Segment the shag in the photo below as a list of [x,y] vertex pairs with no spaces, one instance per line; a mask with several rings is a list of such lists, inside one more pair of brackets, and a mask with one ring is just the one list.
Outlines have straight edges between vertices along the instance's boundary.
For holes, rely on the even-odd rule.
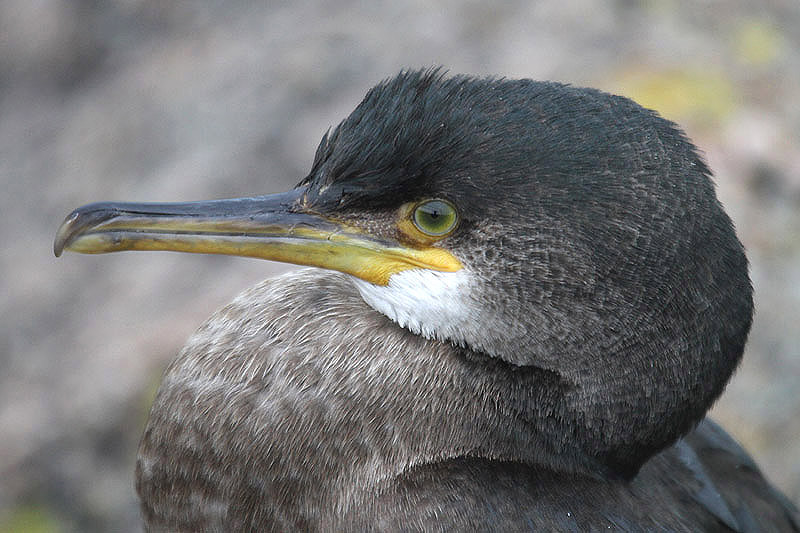
[[191,339],[165,373],[138,451],[136,484],[147,529],[177,531],[592,531],[798,531],[798,510],[766,481],[744,450],[704,415],[724,388],[741,357],[753,316],[752,292],[744,250],[715,194],[710,171],[679,127],[625,98],[557,83],[447,75],[438,70],[405,71],[371,89],[350,116],[323,137],[308,175],[290,192],[249,198],[187,203],[95,203],[74,210],[58,230],[54,253],[166,250],[247,256],[312,266],[256,285],[215,314]]

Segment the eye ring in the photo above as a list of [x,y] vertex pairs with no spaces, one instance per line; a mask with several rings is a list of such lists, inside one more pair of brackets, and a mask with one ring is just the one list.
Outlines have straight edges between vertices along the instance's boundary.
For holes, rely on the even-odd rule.
[[413,209],[411,218],[415,226],[419,231],[428,236],[440,238],[446,236],[452,232],[458,224],[459,218],[456,208],[448,201],[441,199],[431,199],[418,203]]

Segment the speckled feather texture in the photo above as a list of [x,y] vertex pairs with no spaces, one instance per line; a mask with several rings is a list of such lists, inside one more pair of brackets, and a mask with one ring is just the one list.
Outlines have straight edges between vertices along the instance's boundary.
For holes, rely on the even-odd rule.
[[791,507],[783,507],[753,464],[730,442],[719,443],[721,430],[707,422],[685,440],[650,459],[632,481],[586,476],[537,466],[548,460],[546,446],[533,426],[557,422],[536,417],[554,406],[551,377],[534,373],[520,380],[520,369],[467,357],[452,345],[415,336],[366,306],[346,275],[306,269],[268,281],[243,294],[219,312],[196,333],[167,372],[141,443],[136,481],[149,531],[172,531],[365,531],[585,530],[610,526],[615,530],[725,531],[725,524],[775,524],[775,531],[792,531]]
[[[455,254],[465,268],[451,277],[407,275],[389,282],[388,290],[355,285],[346,275],[306,270],[267,282],[239,297],[202,327],[167,371],[141,445],[137,482],[146,521],[152,530],[583,530],[610,527],[625,530],[752,530],[751,524],[769,524],[769,530],[793,530],[792,510],[732,446],[719,445],[721,430],[706,423],[677,444],[702,418],[738,364],[752,320],[752,296],[744,251],[715,195],[709,171],[678,127],[624,98],[553,83],[446,76],[437,70],[405,72],[374,87],[351,115],[323,138],[310,173],[298,186],[306,188],[305,209],[359,226],[380,238],[402,240],[392,222],[400,205],[426,198],[445,198],[460,210],[458,229],[436,244]],[[397,295],[415,279],[426,294],[416,307]],[[437,294],[460,308],[430,316],[441,306]]]

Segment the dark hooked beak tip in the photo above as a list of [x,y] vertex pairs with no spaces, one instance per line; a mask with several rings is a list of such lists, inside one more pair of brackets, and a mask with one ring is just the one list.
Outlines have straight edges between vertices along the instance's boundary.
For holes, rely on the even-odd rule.
[[57,231],[53,247],[53,250],[56,257],[60,257],[65,249],[85,230],[97,225],[103,221],[114,217],[117,213],[110,203],[95,203],[83,206],[70,213],[64,220]]

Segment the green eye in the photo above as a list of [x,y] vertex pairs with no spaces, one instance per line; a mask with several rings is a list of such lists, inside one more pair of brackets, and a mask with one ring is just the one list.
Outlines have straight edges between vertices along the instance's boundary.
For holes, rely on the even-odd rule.
[[458,216],[456,210],[450,203],[443,200],[428,200],[417,205],[413,212],[413,221],[416,227],[422,232],[428,235],[438,237],[446,235],[453,230],[458,221]]

